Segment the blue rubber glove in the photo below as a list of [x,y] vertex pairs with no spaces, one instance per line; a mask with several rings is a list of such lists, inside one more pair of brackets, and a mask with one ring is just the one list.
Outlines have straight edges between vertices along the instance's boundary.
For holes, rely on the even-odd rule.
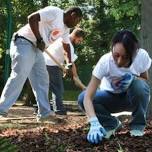
[[90,128],[89,133],[88,131],[87,139],[90,143],[95,144],[97,144],[102,141],[103,137],[106,136],[106,131],[105,130],[99,122],[97,118],[98,117],[92,117],[89,121],[91,125]]
[[126,91],[128,89],[132,82],[134,78],[134,75],[130,73],[125,73],[127,74],[123,75],[121,81],[120,79],[119,87],[122,91]]

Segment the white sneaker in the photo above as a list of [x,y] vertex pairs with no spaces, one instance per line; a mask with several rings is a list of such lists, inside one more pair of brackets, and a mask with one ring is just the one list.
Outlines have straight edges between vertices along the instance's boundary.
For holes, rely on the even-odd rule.
[[1,115],[0,116],[0,120],[2,118],[7,118],[5,116]]
[[122,128],[122,124],[119,120],[118,123],[117,127],[111,130],[107,131],[106,136],[103,138],[110,139],[110,138],[113,134],[115,137],[115,134],[118,130]]
[[131,136],[134,137],[132,136],[136,137],[140,137],[144,135],[144,130],[131,130],[130,133]]

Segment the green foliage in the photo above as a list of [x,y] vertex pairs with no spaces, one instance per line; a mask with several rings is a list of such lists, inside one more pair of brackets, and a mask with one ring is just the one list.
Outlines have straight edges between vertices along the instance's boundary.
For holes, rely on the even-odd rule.
[[32,0],[12,0],[12,4],[13,8],[12,12],[13,16],[13,20],[14,26],[13,25],[14,30],[12,31],[15,31],[19,29],[21,27],[27,23],[27,16],[33,12],[39,9],[40,9],[41,5],[39,2],[40,1]]
[[106,3],[108,7],[109,5],[109,13],[114,16],[116,20],[119,20],[125,16],[128,17],[133,17],[137,15],[138,17],[140,13],[139,10],[139,5],[141,4],[140,1],[132,0],[133,1],[123,0],[107,0],[109,1],[105,1],[105,5]]
[[2,57],[3,49],[1,47],[0,50],[0,60]]
[[18,150],[16,146],[10,143],[10,140],[5,138],[0,138],[0,151],[3,152],[17,152]]
[[4,39],[6,32],[6,14],[5,1],[2,1],[0,5],[0,22],[1,20],[0,24],[0,28],[1,26],[0,31],[0,57],[2,55],[4,46],[5,44],[4,43]]
[[[85,75],[84,69],[86,69],[84,66],[86,66],[90,77],[93,65],[95,65],[101,56],[110,50],[110,45],[113,34],[117,31],[121,29],[129,29],[133,31],[138,34],[140,29],[140,20],[141,16],[140,9],[141,5],[140,1],[136,0],[128,1],[130,0],[70,0],[72,1],[66,0],[61,0],[63,1],[57,0],[11,0],[12,4],[13,28],[13,32],[17,31],[22,26],[27,23],[27,16],[33,12],[45,6],[45,4],[57,6],[65,10],[67,8],[71,6],[77,6],[81,7],[83,11],[84,17],[80,25],[87,33],[84,43],[80,46],[76,48],[77,52],[79,56],[79,60],[77,62],[77,66],[80,67],[80,76],[82,72]],[[0,22],[0,64],[3,65],[3,63],[6,47],[6,34],[7,20],[6,1],[2,1],[0,5],[0,20],[3,22]],[[82,80],[87,81],[86,77],[82,76]]]
[[104,0],[104,2],[107,7],[106,11],[107,13],[110,17],[114,17],[115,21],[115,23],[119,29],[126,28],[128,28],[132,30],[137,33],[140,27],[141,13],[141,1],[134,0],[130,1],[126,0]]

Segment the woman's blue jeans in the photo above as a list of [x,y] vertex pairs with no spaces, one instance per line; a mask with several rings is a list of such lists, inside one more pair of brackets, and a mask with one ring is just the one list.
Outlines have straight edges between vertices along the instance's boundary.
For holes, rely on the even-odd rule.
[[[124,93],[116,94],[106,91],[102,91],[98,90],[96,92],[93,100],[93,104],[95,111],[96,114],[100,122],[107,130],[116,128],[118,123],[118,119],[110,114],[112,113],[116,113],[125,111],[129,111],[132,112],[132,120],[130,124],[130,128],[133,129],[137,129],[142,130],[145,128],[146,124],[146,115],[147,109],[150,99],[150,90],[149,86],[146,82],[145,80],[140,80],[142,79],[135,78],[132,83],[128,90]],[[83,101],[85,93],[85,91],[84,91],[79,95],[78,99],[78,103],[81,108],[81,109],[85,110],[84,108]]]

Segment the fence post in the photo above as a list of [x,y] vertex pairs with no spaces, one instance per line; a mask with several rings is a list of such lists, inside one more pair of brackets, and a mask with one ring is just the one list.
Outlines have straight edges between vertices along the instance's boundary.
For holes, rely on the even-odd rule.
[[12,33],[12,7],[11,0],[7,0],[6,2],[7,14],[7,23],[6,38],[6,49],[4,63],[4,84],[5,84],[9,76],[10,72],[10,53],[9,48],[10,50],[10,44]]

